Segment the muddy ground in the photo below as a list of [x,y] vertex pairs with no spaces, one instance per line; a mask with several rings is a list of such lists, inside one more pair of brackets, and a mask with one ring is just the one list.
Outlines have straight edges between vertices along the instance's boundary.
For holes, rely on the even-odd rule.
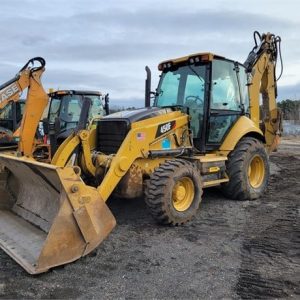
[[300,139],[285,139],[278,152],[272,155],[272,174],[269,187],[264,197],[256,201],[239,202],[228,200],[216,189],[206,190],[200,211],[190,224],[180,227],[163,227],[156,224],[149,215],[142,200],[129,201],[111,200],[109,204],[118,222],[118,226],[99,248],[90,255],[76,262],[37,276],[30,276],[0,249],[0,298],[46,298],[147,299],[151,298],[170,299],[191,299],[196,298],[209,299],[232,298],[236,299],[271,298],[300,298],[300,143]]

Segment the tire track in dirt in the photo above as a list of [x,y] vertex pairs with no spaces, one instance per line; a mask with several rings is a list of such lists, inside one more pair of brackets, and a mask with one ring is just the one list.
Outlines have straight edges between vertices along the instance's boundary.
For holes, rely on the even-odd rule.
[[286,157],[279,154],[270,157],[281,169],[279,173],[271,177],[269,187],[263,205],[254,206],[250,206],[248,210],[248,220],[241,252],[242,263],[239,272],[239,277],[236,289],[238,295],[243,299],[284,298],[292,296],[300,298],[300,223],[299,212],[300,208],[299,204],[300,192],[299,184],[300,174],[300,160],[294,156],[290,156]]
[[38,276],[29,276],[24,270],[2,251],[0,251],[0,298],[26,298],[139,299],[237,299],[286,298],[291,295],[299,299],[299,244],[300,240],[299,231],[300,160],[290,154],[287,157],[286,152],[279,152],[270,159],[280,170],[272,176],[267,192],[260,200],[250,201],[238,201],[228,200],[216,189],[206,189],[199,211],[191,222],[181,227],[158,226],[148,213],[142,198],[128,201],[113,199],[108,203],[119,224],[109,237],[91,254],[75,262]]

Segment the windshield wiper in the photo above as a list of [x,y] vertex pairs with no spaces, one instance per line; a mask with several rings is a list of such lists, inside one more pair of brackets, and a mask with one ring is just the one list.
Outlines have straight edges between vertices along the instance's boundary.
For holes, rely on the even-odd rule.
[[201,77],[200,76],[191,66],[192,65],[188,65],[189,69],[200,79],[200,81],[204,82],[203,78]]

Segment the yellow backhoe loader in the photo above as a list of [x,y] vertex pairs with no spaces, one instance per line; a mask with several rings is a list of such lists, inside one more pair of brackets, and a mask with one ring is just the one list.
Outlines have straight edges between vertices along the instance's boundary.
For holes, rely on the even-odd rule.
[[[127,199],[143,195],[150,212],[159,223],[179,225],[191,220],[199,208],[203,188],[219,185],[230,199],[247,200],[256,199],[262,195],[268,183],[269,171],[268,154],[277,147],[281,130],[281,115],[276,105],[276,82],[275,67],[280,48],[280,38],[270,33],[261,35],[255,32],[255,45],[244,64],[210,53],[198,53],[160,63],[159,68],[162,72],[156,93],[151,93],[149,68],[146,83],[146,108],[133,111],[125,111],[109,115],[98,121],[96,129],[88,130],[80,128],[64,141],[55,154],[51,165],[34,161],[25,157],[13,157],[1,153],[0,162],[10,171],[0,196],[0,247],[31,274],[44,272],[53,267],[73,261],[87,254],[100,244],[115,226],[116,221],[105,202],[113,192]],[[79,166],[68,167],[66,163],[76,150]],[[154,105],[150,108],[150,95],[154,95]],[[260,112],[260,96],[264,103]]]

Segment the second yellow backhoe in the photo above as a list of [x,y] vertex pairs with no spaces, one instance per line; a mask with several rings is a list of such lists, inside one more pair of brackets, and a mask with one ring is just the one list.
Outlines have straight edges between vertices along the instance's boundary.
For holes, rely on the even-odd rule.
[[[1,190],[0,207],[0,247],[31,274],[44,272],[53,267],[73,261],[91,252],[114,228],[116,221],[105,202],[114,193],[124,198],[131,198],[144,195],[150,213],[161,224],[181,225],[192,219],[199,209],[203,188],[219,185],[228,197],[239,200],[254,200],[261,196],[267,187],[269,175],[269,153],[277,147],[281,130],[281,114],[276,104],[277,80],[275,72],[277,59],[280,55],[280,38],[270,33],[260,35],[255,32],[255,45],[244,64],[210,53],[198,53],[160,63],[161,76],[156,92],[151,93],[149,68],[146,84],[146,107],[138,110],[115,113],[100,119],[95,129],[87,130],[80,128],[64,141],[56,152],[51,165],[34,161],[25,156],[17,157],[0,154],[0,161],[10,172],[7,177],[5,187]],[[77,156],[77,166],[65,166],[75,151]],[[154,105],[150,106],[150,95],[154,95]],[[263,101],[260,111],[260,96]]]

